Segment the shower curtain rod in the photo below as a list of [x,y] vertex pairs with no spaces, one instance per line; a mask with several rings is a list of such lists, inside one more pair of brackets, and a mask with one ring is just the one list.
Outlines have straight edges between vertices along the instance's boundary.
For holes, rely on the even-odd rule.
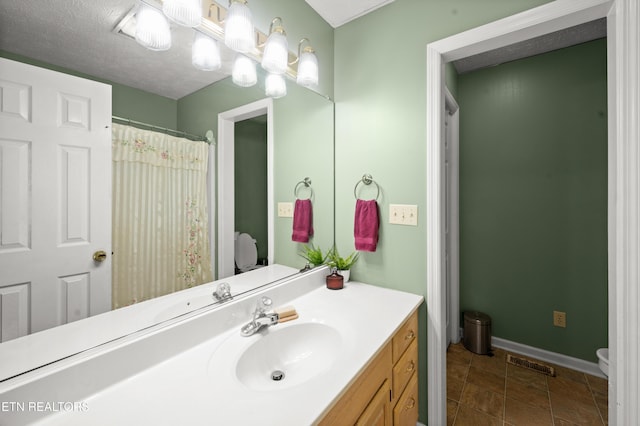
[[128,124],[132,124],[140,126],[144,126],[148,128],[157,130],[162,131],[168,134],[172,133],[176,136],[183,136],[190,139],[197,141],[201,141],[210,144],[216,143],[213,138],[213,133],[211,130],[207,131],[207,136],[201,136],[192,134],[182,131],[175,130],[146,123],[117,116],[112,115],[112,120],[117,120]]

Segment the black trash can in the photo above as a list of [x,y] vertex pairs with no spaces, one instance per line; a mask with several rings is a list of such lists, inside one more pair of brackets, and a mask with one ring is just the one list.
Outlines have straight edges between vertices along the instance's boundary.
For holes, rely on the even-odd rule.
[[481,312],[473,311],[466,311],[464,314],[464,332],[463,343],[466,349],[477,354],[486,355],[490,353],[491,349],[491,317]]

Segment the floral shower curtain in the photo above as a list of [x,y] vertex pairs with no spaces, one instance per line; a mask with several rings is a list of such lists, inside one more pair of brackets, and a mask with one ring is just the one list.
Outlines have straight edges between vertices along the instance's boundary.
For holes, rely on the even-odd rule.
[[113,123],[112,143],[113,155],[113,260],[112,304],[114,309],[212,281],[207,210],[207,180],[208,144]]

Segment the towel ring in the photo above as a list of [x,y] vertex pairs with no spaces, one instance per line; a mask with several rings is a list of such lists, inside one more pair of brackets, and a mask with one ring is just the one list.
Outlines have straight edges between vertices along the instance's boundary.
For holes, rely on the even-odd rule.
[[311,181],[309,177],[305,177],[303,180],[297,183],[294,189],[294,197],[299,199],[298,194],[298,190],[300,186],[300,185],[304,185],[305,188],[309,188],[310,192],[308,199],[311,199],[313,195],[313,190],[311,187]]
[[362,183],[366,185],[370,185],[372,183],[376,185],[377,191],[376,195],[375,200],[378,200],[380,192],[380,188],[376,181],[375,182],[370,174],[366,174],[364,175],[363,175],[362,179],[357,182],[354,188],[354,196],[357,200],[358,199],[357,192],[358,184],[359,186],[361,182]]

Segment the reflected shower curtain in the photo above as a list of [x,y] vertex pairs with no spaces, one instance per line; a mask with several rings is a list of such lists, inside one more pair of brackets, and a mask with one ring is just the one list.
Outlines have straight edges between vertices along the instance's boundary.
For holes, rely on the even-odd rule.
[[164,134],[113,123],[112,143],[113,155],[113,261],[112,304],[114,309],[212,281],[207,210],[207,167],[209,150],[207,144]]

